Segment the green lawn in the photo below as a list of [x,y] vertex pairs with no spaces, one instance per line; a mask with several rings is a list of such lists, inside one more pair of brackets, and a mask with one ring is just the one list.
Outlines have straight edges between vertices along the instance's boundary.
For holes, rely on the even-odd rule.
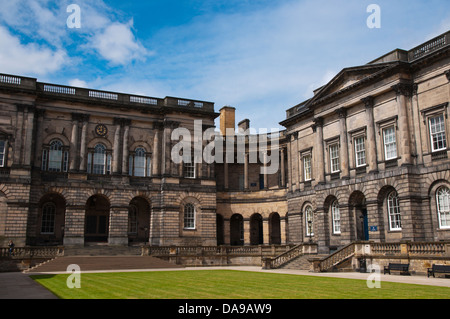
[[292,299],[398,299],[450,299],[450,288],[385,282],[381,282],[381,288],[368,289],[365,280],[344,279],[308,276],[251,272],[230,270],[182,270],[180,271],[169,271],[81,274],[81,288],[68,289],[66,282],[69,274],[57,275],[37,275],[31,277],[61,298],[66,299]]

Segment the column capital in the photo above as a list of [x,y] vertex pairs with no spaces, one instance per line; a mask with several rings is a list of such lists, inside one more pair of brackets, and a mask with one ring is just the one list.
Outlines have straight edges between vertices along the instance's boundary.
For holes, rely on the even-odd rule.
[[368,96],[366,97],[361,99],[361,100],[364,104],[366,108],[373,108],[374,104],[374,97],[372,96]]
[[335,111],[339,118],[346,118],[347,114],[347,110],[343,107],[340,108]]
[[445,74],[448,80],[450,81],[450,70],[449,70],[445,72]]
[[395,92],[397,96],[401,95],[406,96],[412,96],[414,88],[413,84],[408,82],[401,82],[391,87]]
[[323,118],[321,117],[316,117],[318,118],[314,118],[313,121],[314,124],[311,126],[314,132],[316,132],[316,130],[318,127],[322,127],[323,125]]

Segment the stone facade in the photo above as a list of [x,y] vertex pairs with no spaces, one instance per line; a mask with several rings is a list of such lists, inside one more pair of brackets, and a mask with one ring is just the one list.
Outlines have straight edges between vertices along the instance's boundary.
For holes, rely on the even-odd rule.
[[[170,140],[174,128],[185,128],[194,133],[195,120],[202,120],[202,134],[212,127],[219,114],[214,112],[214,103],[169,97],[163,99],[41,83],[31,78],[0,74],[0,246],[12,239],[19,245],[61,244],[80,245],[90,241],[106,241],[110,244],[149,243],[154,246],[183,245],[248,245],[318,243],[319,252],[328,252],[358,240],[383,242],[424,241],[450,241],[450,124],[449,119],[450,83],[450,31],[409,51],[395,50],[365,65],[345,68],[328,83],[315,91],[312,98],[288,109],[281,124],[287,129],[276,134],[249,134],[250,120],[240,121],[235,133],[235,108],[227,106],[220,110],[220,130],[223,142],[233,148],[232,156],[223,162],[186,164],[173,162],[171,154],[176,142]],[[276,173],[267,173],[269,157],[273,163],[275,153],[279,159]],[[252,138],[271,141],[265,144],[252,144]],[[200,145],[204,147],[210,142],[203,140]]]
[[[215,125],[214,103],[168,97],[161,99],[62,86],[37,82],[36,79],[0,74],[0,143],[2,164],[0,170],[0,245],[5,245],[11,238],[17,246],[58,244],[81,245],[89,241],[105,241],[113,245],[149,242],[154,245],[216,245],[216,189],[213,166],[205,163],[197,164],[187,174],[185,165],[171,162],[171,150],[175,142],[171,140],[171,133],[176,128],[194,129],[194,119],[201,119],[204,129]],[[192,204],[189,220],[185,220],[184,207]]]

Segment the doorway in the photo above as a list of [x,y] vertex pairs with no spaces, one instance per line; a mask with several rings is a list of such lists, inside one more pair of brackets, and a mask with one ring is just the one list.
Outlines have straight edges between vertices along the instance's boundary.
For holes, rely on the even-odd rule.
[[109,202],[104,196],[94,195],[88,199],[86,206],[85,221],[85,242],[107,242],[108,238],[109,226],[109,213],[110,207]]
[[369,240],[369,234],[368,219],[367,210],[366,208],[362,208],[358,210],[360,211],[357,222],[357,236],[358,240],[362,240],[365,241]]

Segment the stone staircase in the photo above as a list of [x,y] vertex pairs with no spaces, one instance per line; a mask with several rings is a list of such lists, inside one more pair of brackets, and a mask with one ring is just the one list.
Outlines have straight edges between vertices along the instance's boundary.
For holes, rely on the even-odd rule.
[[140,246],[112,246],[100,244],[94,245],[89,245],[82,247],[65,247],[64,252],[64,256],[141,256],[141,250],[142,250]]
[[294,258],[285,264],[280,267],[279,269],[287,269],[306,270],[312,270],[311,263],[307,259],[312,257],[309,255],[301,255]]
[[140,270],[164,268],[182,268],[182,266],[174,264],[152,256],[141,256],[141,247],[135,246],[123,247],[125,246],[111,246],[98,244],[100,245],[90,245],[83,247],[72,247],[64,249],[64,256],[57,257],[39,264],[31,268],[24,270],[25,273],[66,273],[68,266],[74,264],[80,267],[81,272],[86,271]]

